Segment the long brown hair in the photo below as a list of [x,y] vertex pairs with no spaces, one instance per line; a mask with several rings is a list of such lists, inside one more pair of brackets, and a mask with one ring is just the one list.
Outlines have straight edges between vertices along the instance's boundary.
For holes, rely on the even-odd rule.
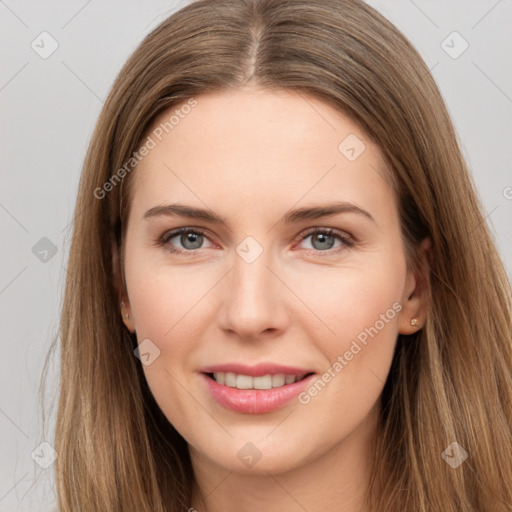
[[[78,193],[60,329],[61,375],[55,446],[59,455],[55,464],[60,511],[106,512],[118,511],[159,512],[188,510],[195,481],[186,443],[164,416],[149,391],[140,362],[133,354],[137,341],[121,322],[119,287],[114,276],[122,275],[122,266],[113,257],[113,243],[122,252],[133,175],[138,170],[126,167],[157,116],[165,110],[208,92],[239,88],[250,82],[265,88],[293,90],[320,99],[356,121],[381,150],[393,177],[409,263],[415,265],[413,248],[428,235],[432,244],[430,295],[426,325],[413,336],[400,335],[382,398],[382,432],[376,449],[368,498],[372,510],[426,512],[510,511],[512,507],[512,311],[510,285],[491,236],[443,99],[425,63],[404,36],[377,11],[358,0],[199,0],[174,13],[147,36],[122,68],[104,105],[85,159]],[[469,454],[466,460],[455,469],[441,455],[455,441]]]

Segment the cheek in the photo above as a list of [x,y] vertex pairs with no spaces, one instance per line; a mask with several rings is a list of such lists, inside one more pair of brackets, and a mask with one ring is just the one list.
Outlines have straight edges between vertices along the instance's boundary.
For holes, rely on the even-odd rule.
[[135,248],[130,251],[128,245],[125,265],[126,279],[130,304],[138,335],[163,340],[167,337],[171,337],[174,330],[182,323],[187,323],[187,314],[207,291],[208,280],[204,278],[198,280],[198,273],[184,265],[177,266],[149,260],[146,252]]
[[135,250],[128,254],[128,250],[125,264],[127,288],[139,345],[149,338],[158,348],[158,355],[149,365],[143,365],[143,370],[148,384],[155,399],[167,418],[183,433],[192,432],[197,428],[188,420],[201,414],[201,409],[191,410],[195,403],[190,401],[190,395],[183,390],[190,388],[183,376],[194,372],[190,356],[198,347],[203,336],[205,313],[205,296],[212,285],[208,275],[200,274],[178,266],[148,264],[144,254]]
[[[405,260],[398,255],[387,258],[381,258],[373,264],[358,268],[343,269],[336,278],[325,280],[323,286],[318,286],[318,281],[308,279],[301,293],[309,291],[307,304],[317,313],[324,324],[315,319],[304,324],[308,330],[308,337],[321,352],[324,362],[318,383],[307,390],[300,398],[300,403],[312,405],[311,411],[319,414],[327,402],[332,415],[347,418],[347,411],[352,411],[351,416],[354,420],[363,418],[378,399],[388,375],[398,334],[398,320],[402,307],[401,300],[405,277]],[[319,331],[319,324],[324,326]]]
[[314,314],[309,313],[304,325],[310,328],[310,338],[318,341],[320,329],[324,336],[321,345],[331,357],[347,350],[353,340],[358,337],[363,342],[369,329],[374,336],[379,334],[381,341],[388,337],[392,342],[396,338],[398,313],[402,308],[400,302],[405,279],[405,263],[399,259],[386,265],[386,260],[362,267],[343,268],[336,272],[330,269],[322,275],[318,273],[311,275],[304,274],[300,281],[300,288],[296,288],[297,295],[301,297]]

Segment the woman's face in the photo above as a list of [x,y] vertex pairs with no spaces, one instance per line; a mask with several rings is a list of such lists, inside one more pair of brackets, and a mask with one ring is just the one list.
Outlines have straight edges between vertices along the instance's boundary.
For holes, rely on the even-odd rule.
[[378,400],[388,374],[398,333],[411,333],[410,319],[416,314],[415,277],[407,271],[396,204],[387,171],[378,150],[354,122],[317,99],[289,92],[249,88],[199,96],[186,107],[174,107],[156,120],[142,160],[135,171],[133,195],[125,244],[125,271],[130,329],[136,330],[145,375],[155,399],[168,419],[188,442],[193,456],[234,472],[276,473],[303,466],[349,442],[357,432],[373,432],[380,404]]

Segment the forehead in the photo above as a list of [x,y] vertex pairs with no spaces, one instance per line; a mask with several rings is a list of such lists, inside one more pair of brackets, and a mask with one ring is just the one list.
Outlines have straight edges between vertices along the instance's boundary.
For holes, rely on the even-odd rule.
[[355,203],[393,202],[393,192],[385,165],[379,150],[355,122],[320,100],[305,94],[281,90],[275,91],[252,87],[238,90],[210,93],[197,96],[193,101],[174,106],[159,116],[148,133],[155,144],[134,171],[133,209],[139,210],[170,201],[221,208],[228,215],[256,211],[274,206],[288,209],[299,201],[304,203],[334,200],[349,200]]

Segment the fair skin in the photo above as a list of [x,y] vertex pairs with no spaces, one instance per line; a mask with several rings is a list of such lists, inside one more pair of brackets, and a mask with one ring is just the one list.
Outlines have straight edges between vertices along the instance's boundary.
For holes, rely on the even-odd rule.
[[[143,158],[136,171],[125,245],[125,324],[140,342],[149,339],[161,352],[152,363],[142,368],[159,407],[189,445],[196,480],[207,501],[203,504],[196,495],[189,507],[211,511],[306,511],[370,512],[362,506],[371,456],[370,442],[378,433],[379,400],[390,366],[398,333],[413,334],[425,321],[425,280],[407,269],[396,202],[381,153],[355,123],[331,107],[311,97],[283,91],[274,92],[253,86],[238,90],[197,96],[198,105]],[[310,369],[319,378],[345,354],[360,332],[377,325],[377,332],[347,364],[306,404],[296,399],[270,412],[251,414],[230,410],[212,398],[200,369],[212,364],[269,362]],[[290,223],[278,222],[289,209],[324,205],[339,200],[365,211],[352,211]],[[166,215],[143,217],[150,208],[173,203],[207,209],[226,220],[227,226],[206,220]],[[365,143],[365,150],[352,162],[337,147],[351,133]],[[250,264],[238,254],[237,247],[250,235],[264,251]],[[205,236],[175,235],[161,247],[155,243],[161,236],[178,227],[202,228]],[[250,441],[262,457],[250,468],[236,455]],[[333,235],[307,236],[311,228],[339,229],[352,245]],[[169,249],[189,251],[190,255],[171,253]],[[387,322],[375,323],[388,311]],[[166,112],[153,126],[170,117]]]

